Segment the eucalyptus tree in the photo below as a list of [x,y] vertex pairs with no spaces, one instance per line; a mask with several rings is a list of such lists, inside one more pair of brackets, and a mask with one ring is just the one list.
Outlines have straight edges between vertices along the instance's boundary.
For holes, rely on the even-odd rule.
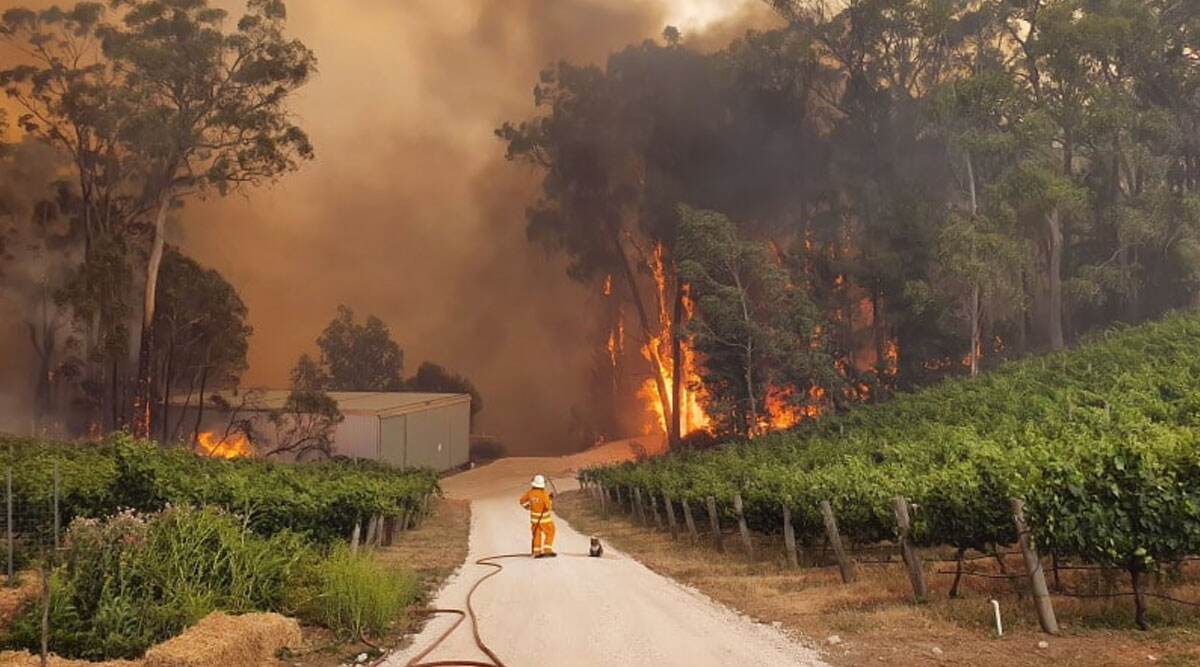
[[681,276],[686,280],[696,299],[697,315],[687,326],[698,351],[704,358],[702,377],[710,410],[724,429],[745,437],[753,437],[766,426],[768,391],[786,388],[789,399],[798,402],[808,398],[811,387],[829,388],[834,380],[833,363],[825,349],[820,331],[820,315],[803,286],[793,285],[787,273],[771,261],[769,248],[765,243],[741,239],[734,223],[721,213],[695,210],[683,205],[677,245]]
[[149,436],[151,403],[153,331],[157,281],[164,251],[164,231],[170,211],[190,198],[269,183],[314,155],[307,135],[292,122],[287,103],[315,72],[316,57],[304,44],[285,35],[286,9],[282,0],[249,0],[245,14],[229,30],[226,12],[200,0],[110,0],[106,3],[83,2],[68,10],[10,9],[3,14],[3,37],[25,52],[27,61],[0,73],[0,84],[23,111],[19,124],[28,132],[67,152],[75,162],[86,230],[130,237],[144,259],[140,267],[143,295],[131,425],[136,435]]

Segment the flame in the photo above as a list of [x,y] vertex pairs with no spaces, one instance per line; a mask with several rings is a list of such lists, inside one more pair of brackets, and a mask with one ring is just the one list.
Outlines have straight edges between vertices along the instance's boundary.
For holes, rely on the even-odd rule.
[[248,438],[243,433],[231,433],[223,438],[211,432],[203,432],[199,434],[197,442],[200,452],[209,457],[231,459],[254,456],[255,452]]
[[[663,406],[674,410],[672,391],[675,375],[672,356],[673,325],[667,306],[669,302],[663,247],[657,244],[650,265],[655,284],[660,323],[659,334],[651,338],[641,351],[644,357],[651,362],[651,368],[661,369],[661,379],[668,392],[668,397],[659,396],[659,380],[652,376],[645,381],[637,394],[646,404],[651,423],[646,425],[647,434],[658,430],[666,434],[670,428]],[[681,338],[681,426],[681,433],[685,435],[710,429],[711,419],[701,405],[702,382],[696,367],[696,354],[689,339]],[[687,285],[682,285],[685,322],[691,319],[694,313],[694,305],[687,291]]]
[[900,352],[898,343],[895,338],[890,338],[885,342],[884,349],[884,373],[891,378],[897,375],[899,368],[899,358]]
[[[672,352],[673,324],[666,305],[670,303],[665,263],[663,259],[663,249],[661,245],[655,247],[650,268],[654,278],[659,309],[660,331],[641,351],[654,369],[656,360],[662,374],[662,383],[670,394],[673,388],[674,374]],[[815,386],[802,404],[793,400],[794,389],[769,387],[766,400],[766,413],[760,421],[758,432],[765,432],[790,428],[803,421],[819,418],[828,408],[824,389]],[[682,338],[680,359],[682,375],[681,398],[681,432],[685,435],[712,429],[712,420],[701,405],[704,393],[702,380],[697,369],[697,354],[688,338]],[[660,397],[658,379],[652,376],[645,380],[637,394],[645,404],[650,421],[645,428],[647,434],[655,432],[668,433],[669,426],[663,406],[674,409],[673,396]],[[691,320],[695,312],[695,304],[690,296],[687,285],[682,285],[684,322]],[[622,321],[619,331],[621,342],[624,332]]]

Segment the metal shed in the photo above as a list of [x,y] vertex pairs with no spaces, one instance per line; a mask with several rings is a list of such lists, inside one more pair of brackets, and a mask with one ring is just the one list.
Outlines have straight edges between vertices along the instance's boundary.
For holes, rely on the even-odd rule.
[[[442,471],[465,465],[469,458],[470,418],[470,394],[454,394],[372,392],[329,392],[345,418],[334,433],[333,454],[355,458],[377,460],[403,467],[424,467]],[[266,412],[283,407],[289,394],[287,390],[257,391],[251,407],[243,407],[242,412],[261,413],[253,417],[255,422],[266,423]],[[208,408],[203,419],[203,430],[219,430],[228,420],[228,414],[222,414]],[[239,405],[239,398],[222,391],[222,398],[231,405]],[[194,416],[195,406],[187,409]],[[263,433],[269,432],[268,428],[259,428]]]

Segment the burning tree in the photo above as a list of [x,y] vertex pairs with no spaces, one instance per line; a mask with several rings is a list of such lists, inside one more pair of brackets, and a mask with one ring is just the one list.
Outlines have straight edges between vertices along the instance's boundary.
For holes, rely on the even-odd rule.
[[682,222],[677,250],[680,260],[680,271],[696,298],[697,314],[687,327],[704,359],[701,373],[709,412],[721,422],[722,430],[751,438],[764,431],[792,426],[802,418],[823,412],[827,388],[840,383],[822,339],[818,312],[802,286],[792,285],[789,276],[772,261],[766,244],[741,240],[735,226],[725,215],[683,207],[680,211]]
[[[708,97],[710,81],[694,73],[705,65],[701,57],[677,46],[660,47],[650,44],[614,56],[607,71],[562,63],[544,72],[534,100],[544,114],[518,124],[507,123],[496,132],[507,144],[507,158],[530,163],[544,169],[543,197],[528,213],[529,238],[565,252],[571,259],[569,275],[581,281],[603,284],[605,293],[632,307],[650,377],[644,394],[652,396],[660,422],[672,444],[677,443],[689,421],[697,429],[706,425],[685,372],[690,363],[681,326],[686,317],[686,289],[679,280],[671,251],[677,223],[674,207],[684,191],[704,184],[686,174],[686,146],[702,144],[701,136],[716,136],[717,119],[692,115],[692,124],[666,123],[665,119],[679,116],[687,100]],[[615,366],[617,346],[624,347],[624,311],[618,308],[608,341]],[[680,87],[664,92],[657,77],[674,69]]]

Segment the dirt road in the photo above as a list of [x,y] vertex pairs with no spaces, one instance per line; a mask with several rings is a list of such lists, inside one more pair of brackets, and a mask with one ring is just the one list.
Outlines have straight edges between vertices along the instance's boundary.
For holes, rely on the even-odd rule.
[[[816,653],[771,627],[755,623],[651,571],[610,547],[602,559],[585,558],[589,540],[557,517],[559,559],[504,560],[505,571],[485,582],[474,597],[483,638],[508,666],[648,666],[711,667],[825,666]],[[574,457],[550,459],[509,459],[447,479],[443,485],[448,495],[472,501],[472,521],[468,562],[440,593],[435,606],[465,608],[465,595],[472,584],[490,569],[472,564],[476,559],[493,554],[521,552],[529,550],[528,515],[516,502],[534,472],[548,474],[561,492],[576,487],[572,470],[587,463],[626,455],[628,444],[618,443]],[[467,659],[487,661],[472,641],[469,623],[465,624],[425,661]],[[387,667],[402,667],[453,622],[448,616],[431,621],[409,650],[386,661]]]

